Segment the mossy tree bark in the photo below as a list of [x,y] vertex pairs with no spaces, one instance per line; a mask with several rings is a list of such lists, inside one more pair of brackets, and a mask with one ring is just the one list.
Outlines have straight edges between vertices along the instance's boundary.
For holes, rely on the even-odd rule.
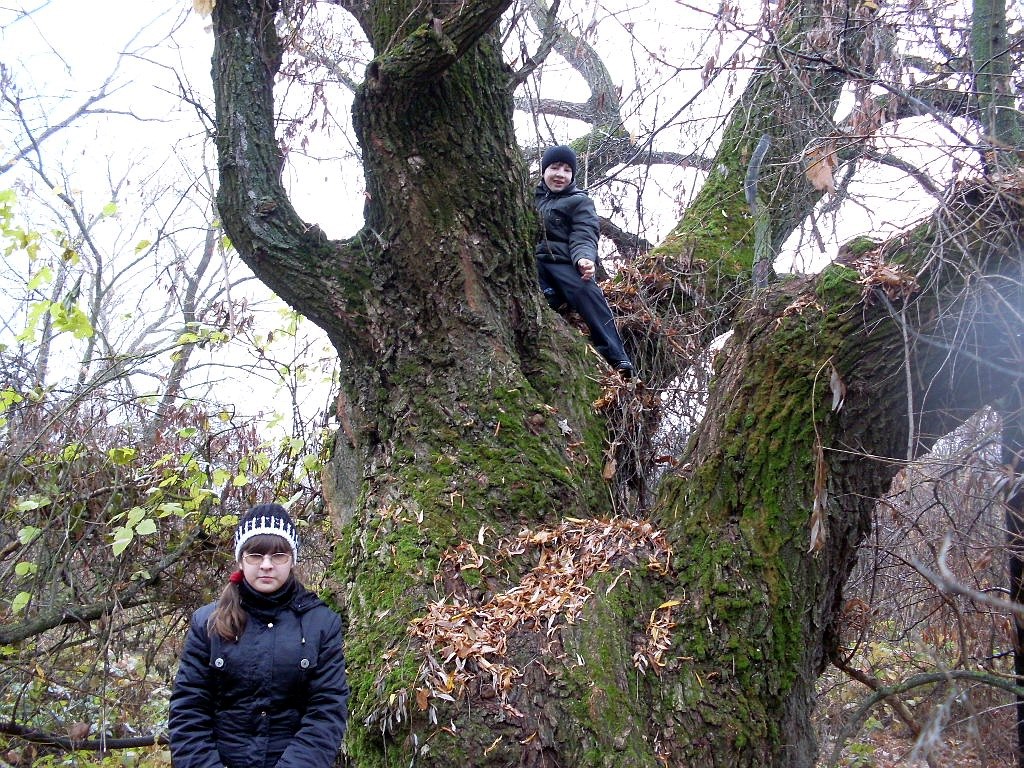
[[[672,703],[681,734],[703,733],[703,744],[683,744],[679,751],[685,765],[812,765],[815,754],[809,724],[814,682],[834,650],[842,586],[869,525],[871,509],[907,456],[919,454],[985,404],[992,404],[1021,384],[1013,361],[1021,325],[1020,205],[994,205],[993,195],[975,189],[917,232],[872,251],[885,264],[898,264],[917,274],[923,288],[898,299],[840,263],[810,282],[781,285],[743,309],[725,350],[706,419],[694,439],[686,471],[662,484],[663,523],[672,533],[680,585],[688,610],[678,619],[683,659]],[[812,532],[816,499],[825,512],[820,538]],[[972,233],[956,245],[942,240],[947,232]],[[707,761],[708,753],[733,755],[731,760]],[[970,260],[973,272],[966,280],[961,267]]]
[[[442,551],[486,532],[489,541],[545,520],[611,514],[601,475],[603,432],[590,404],[598,397],[592,354],[577,336],[552,321],[536,287],[532,251],[535,223],[522,160],[512,134],[510,81],[492,27],[508,1],[430,8],[418,3],[369,3],[352,8],[378,53],[357,93],[354,114],[366,173],[365,227],[352,239],[336,243],[296,215],[280,182],[281,160],[274,133],[273,84],[282,56],[274,24],[279,5],[272,0],[221,0],[215,10],[214,81],[217,105],[220,182],[218,204],[226,229],[247,264],[279,295],[326,330],[343,362],[344,390],[328,492],[343,543],[340,561],[349,626],[347,648],[353,691],[352,761],[359,765],[408,763],[409,744],[392,744],[393,727],[378,724],[411,716],[403,694],[416,684],[417,658],[405,632],[430,600],[471,591],[457,573],[445,584],[434,584]],[[476,712],[445,715],[463,725],[455,736],[437,731],[430,746],[438,762],[450,766],[453,754],[481,754],[495,739]],[[559,707],[519,702],[527,722],[509,728],[528,733],[530,719],[558,717]],[[543,756],[544,745],[521,746],[514,738],[509,749]],[[366,717],[379,725],[360,727]],[[398,660],[385,667],[385,654]]]
[[[353,108],[367,179],[366,224],[354,238],[336,243],[296,215],[280,183],[281,160],[274,133],[273,85],[281,57],[276,0],[218,0],[214,16],[221,216],[241,256],[273,290],[327,331],[343,363],[344,394],[327,489],[341,539],[337,572],[344,582],[353,701],[347,760],[357,766],[484,766],[807,766],[816,751],[808,720],[813,684],[832,647],[841,588],[867,526],[869,507],[911,445],[923,445],[1005,388],[1012,366],[984,366],[957,351],[965,328],[945,320],[953,308],[996,350],[1021,329],[990,321],[989,305],[949,258],[932,258],[952,223],[962,232],[953,255],[983,269],[1019,278],[1020,262],[1005,258],[1020,237],[1020,210],[1006,198],[984,205],[965,197],[932,226],[876,252],[922,273],[923,291],[884,297],[849,267],[835,266],[813,281],[781,283],[751,297],[747,287],[757,234],[744,199],[743,181],[752,148],[765,133],[775,136],[770,172],[759,177],[759,201],[775,228],[761,234],[775,248],[815,198],[795,161],[821,126],[799,121],[837,99],[841,83],[828,67],[801,73],[791,99],[778,81],[754,80],[729,131],[706,190],[652,263],[680,285],[679,295],[713,314],[701,333],[733,327],[735,336],[722,355],[707,418],[691,444],[685,468],[664,481],[656,521],[669,531],[675,554],[670,575],[640,558],[594,576],[582,616],[554,633],[521,625],[510,631],[503,661],[520,671],[504,697],[477,681],[447,705],[441,697],[422,700],[421,649],[408,630],[434,600],[461,601],[467,616],[480,612],[538,562],[497,563],[494,542],[528,527],[606,516],[611,512],[601,473],[604,436],[591,353],[542,307],[531,260],[533,221],[524,170],[512,133],[510,81],[491,28],[508,0],[426,5],[401,2],[347,3],[377,51]],[[649,617],[671,608],[675,623],[660,672],[637,673],[632,656],[646,641]],[[807,56],[798,47],[840,9],[807,2],[793,16],[793,62]],[[446,554],[471,542],[486,559],[478,569],[455,568]],[[766,98],[793,104],[799,130],[782,129]],[[822,525],[811,553],[809,521],[816,500]],[[832,380],[846,384],[845,406],[832,410]]]

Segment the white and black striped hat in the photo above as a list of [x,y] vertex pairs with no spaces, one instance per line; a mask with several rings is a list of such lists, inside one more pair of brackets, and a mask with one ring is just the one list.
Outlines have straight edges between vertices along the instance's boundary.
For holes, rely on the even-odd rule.
[[298,561],[298,540],[297,529],[285,508],[278,504],[262,504],[253,507],[244,515],[237,526],[234,538],[234,552],[236,561],[240,559],[244,544],[255,536],[263,534],[270,534],[279,536],[285,539],[291,547],[294,562]]

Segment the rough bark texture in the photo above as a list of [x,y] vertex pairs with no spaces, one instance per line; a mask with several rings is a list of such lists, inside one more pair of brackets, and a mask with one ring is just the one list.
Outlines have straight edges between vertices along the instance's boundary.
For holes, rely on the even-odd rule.
[[[996,350],[1021,329],[995,323],[981,292],[972,292],[951,257],[1019,280],[1020,210],[1011,198],[959,199],[946,218],[878,251],[884,259],[924,269],[920,292],[883,298],[849,266],[836,265],[813,281],[780,283],[748,300],[756,231],[742,192],[750,151],[764,132],[778,139],[757,190],[775,226],[766,236],[776,246],[814,198],[795,159],[817,128],[782,126],[762,100],[784,98],[779,83],[753,82],[703,193],[651,264],[680,285],[674,295],[710,314],[698,336],[734,327],[734,338],[719,357],[716,389],[682,470],[664,482],[656,522],[667,528],[675,551],[669,573],[643,557],[622,557],[588,582],[593,593],[574,622],[511,626],[503,662],[517,672],[503,692],[480,673],[450,702],[425,690],[423,648],[409,628],[432,601],[461,602],[460,622],[485,612],[547,556],[498,558],[496,539],[573,518],[607,517],[610,509],[601,473],[604,432],[591,404],[598,395],[593,354],[542,306],[530,257],[534,224],[523,166],[512,135],[508,76],[490,29],[505,2],[422,5],[372,2],[349,6],[378,52],[353,107],[367,178],[366,226],[348,242],[331,242],[296,216],[280,185],[280,158],[274,136],[272,86],[280,58],[273,0],[219,0],[215,10],[220,212],[241,257],[282,297],[327,330],[344,365],[339,431],[326,488],[340,536],[338,572],[343,582],[353,707],[346,759],[355,766],[808,766],[817,752],[808,721],[814,680],[827,659],[843,584],[868,523],[869,506],[897,468],[887,461],[929,441],[1005,388],[1010,365],[983,366],[958,352],[968,327]],[[636,672],[632,654],[647,641],[651,617],[672,607],[674,619],[661,671]],[[839,96],[835,73],[820,68],[800,78],[822,105]],[[829,5],[804,3],[788,41],[837,11]],[[455,648],[431,649],[451,673],[487,669]],[[816,494],[824,514],[824,546],[809,554],[809,519]],[[474,568],[459,567],[449,554],[471,544],[484,559]],[[844,408],[832,411],[831,368],[848,388]],[[941,259],[934,256],[951,225],[965,234]],[[810,102],[793,96],[794,122],[810,116]],[[947,323],[949,309],[970,325]],[[1020,309],[1019,294],[1002,297]]]
[[[347,651],[353,688],[353,725],[347,746],[354,765],[407,764],[416,745],[403,735],[414,712],[404,697],[415,686],[419,657],[405,631],[431,599],[471,591],[457,573],[453,583],[434,585],[441,554],[486,528],[489,540],[562,515],[582,517],[610,512],[600,473],[603,433],[590,405],[597,396],[594,358],[577,334],[554,322],[536,289],[532,252],[534,220],[523,164],[512,133],[508,74],[489,29],[504,4],[467,4],[462,15],[435,16],[415,4],[376,4],[360,20],[380,54],[370,66],[353,108],[368,181],[364,230],[347,242],[329,242],[317,227],[298,220],[279,183],[280,159],[273,133],[272,85],[281,55],[273,24],[276,2],[218,2],[214,17],[217,33],[214,72],[218,111],[221,187],[217,198],[226,228],[244,259],[272,289],[327,330],[343,362],[344,396],[338,406],[343,429],[337,436],[328,493],[342,541],[339,568],[348,587],[343,600],[349,623]],[[495,739],[481,709],[443,714],[461,724],[456,735],[430,728],[433,758],[448,766],[455,754],[481,755]],[[507,726],[519,736],[552,729],[543,723],[570,720],[567,702],[519,703],[525,721]],[[526,747],[513,738],[492,758],[501,765],[520,752],[540,766],[550,745],[542,737]],[[539,639],[527,633],[516,655],[523,661],[538,653]]]
[[[910,443],[920,453],[979,408],[1020,383],[1011,365],[979,366],[969,359],[985,348],[994,360],[1009,363],[1020,327],[1020,207],[991,210],[991,198],[965,195],[939,220],[879,250],[885,262],[919,267],[940,252],[962,264],[965,257],[975,259],[975,278],[1007,289],[1001,301],[968,289],[959,268],[936,258],[921,273],[924,289],[905,299],[887,299],[879,287],[864,287],[861,273],[835,264],[809,284],[779,285],[769,296],[745,308],[725,349],[708,416],[694,440],[686,473],[663,484],[663,521],[672,533],[680,590],[690,611],[678,623],[683,658],[672,702],[682,742],[676,755],[685,765],[812,765],[816,752],[809,725],[815,677],[823,670],[834,636],[843,585],[868,526],[874,500],[886,490]],[[817,553],[808,553],[815,473],[822,469],[828,496],[824,546]],[[973,231],[963,250],[942,247],[939,233]],[[833,412],[832,368],[846,387],[842,409]],[[964,344],[964,317],[971,317],[970,332],[981,337]],[[909,441],[909,404],[914,403],[914,441]],[[1017,321],[1004,311],[1006,305],[1017,309]],[[907,387],[906,365],[915,373]]]

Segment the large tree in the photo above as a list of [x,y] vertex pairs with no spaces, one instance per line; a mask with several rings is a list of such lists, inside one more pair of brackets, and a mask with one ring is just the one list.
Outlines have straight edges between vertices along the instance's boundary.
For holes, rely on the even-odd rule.
[[[652,308],[693,314],[698,345],[731,329],[703,420],[674,471],[662,481],[653,521],[606,520],[614,512],[606,489],[605,415],[631,408],[645,388],[599,387],[594,360],[583,342],[541,304],[530,254],[534,229],[524,163],[512,132],[512,73],[503,61],[495,26],[508,0],[428,5],[374,0],[343,3],[375,50],[352,109],[366,177],[365,225],[355,237],[336,242],[297,215],[281,183],[282,157],[275,131],[274,87],[285,49],[275,0],[218,0],[214,11],[220,214],[240,254],[264,282],[328,333],[343,364],[340,424],[326,483],[340,538],[338,569],[347,619],[354,715],[346,749],[354,765],[632,766],[691,765],[808,766],[817,752],[809,721],[814,682],[834,647],[841,589],[868,526],[870,507],[904,461],[983,406],[1020,389],[1021,277],[1020,178],[982,179],[959,188],[931,220],[891,243],[858,242],[817,277],[773,281],[771,258],[831,185],[840,150],[855,154],[859,143],[832,122],[844,85],[875,82],[881,39],[874,3],[801,2],[778,9],[757,72],[731,114],[705,184],[669,238],[619,282]],[[889,115],[939,108],[908,92],[883,104]],[[665,339],[654,338],[637,353],[665,357]]]

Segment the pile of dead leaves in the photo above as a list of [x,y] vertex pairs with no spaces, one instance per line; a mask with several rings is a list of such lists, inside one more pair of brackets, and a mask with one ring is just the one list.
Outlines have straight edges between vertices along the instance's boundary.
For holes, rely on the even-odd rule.
[[585,520],[569,518],[555,529],[522,531],[497,543],[490,559],[479,555],[473,545],[465,543],[447,553],[442,560],[462,571],[484,568],[487,560],[511,562],[516,557],[533,556],[536,563],[513,588],[494,594],[478,605],[458,600],[443,600],[429,604],[427,614],[411,623],[410,634],[419,641],[423,657],[414,701],[436,723],[436,715],[430,699],[455,701],[474,683],[482,698],[493,698],[509,716],[522,716],[507,699],[522,671],[507,662],[508,640],[515,631],[528,630],[542,633],[550,640],[561,625],[574,623],[593,591],[586,583],[594,574],[621,569],[605,591],[609,593],[629,566],[641,564],[659,573],[668,573],[671,553],[666,535],[648,522],[619,518],[608,520]]
[[879,289],[893,302],[904,300],[909,298],[918,292],[919,288],[916,278],[900,265],[886,262],[878,249],[864,254],[851,265],[861,274],[860,284],[864,286],[864,297],[868,299],[874,289]]

